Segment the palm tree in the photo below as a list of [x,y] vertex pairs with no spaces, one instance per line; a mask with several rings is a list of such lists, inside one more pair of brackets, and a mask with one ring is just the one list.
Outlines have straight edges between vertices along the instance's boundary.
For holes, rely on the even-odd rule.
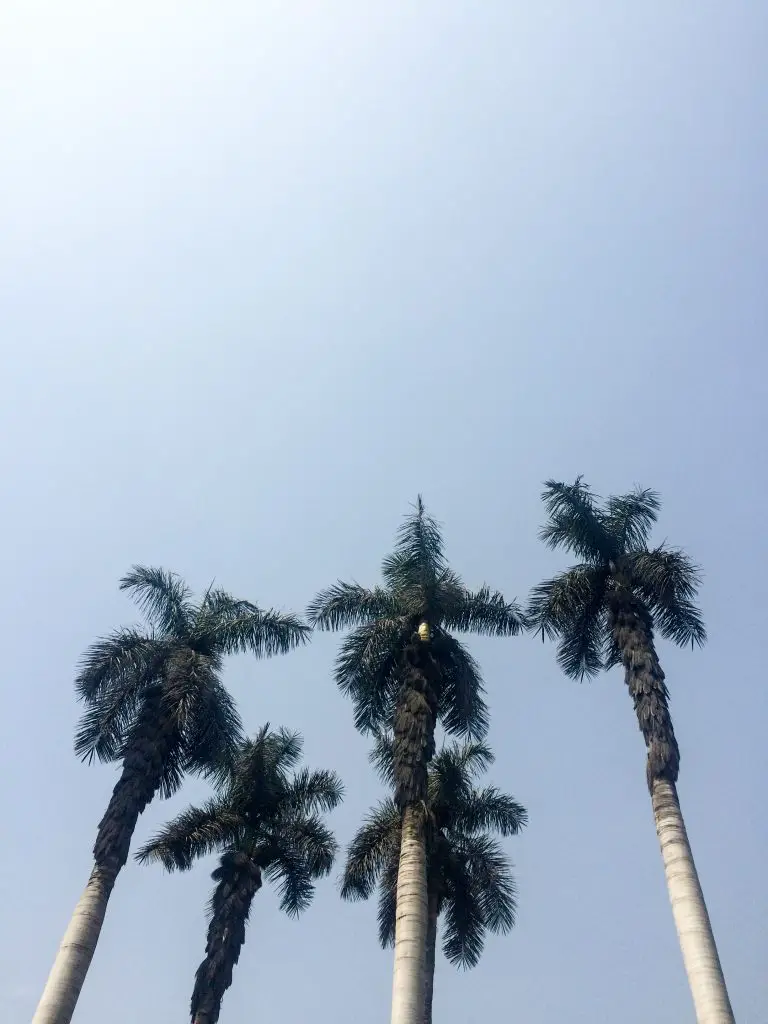
[[[494,787],[476,788],[475,781],[494,760],[490,749],[483,743],[471,742],[463,745],[453,744],[436,755],[429,768],[424,825],[427,838],[427,889],[428,915],[423,1024],[431,1024],[438,918],[442,915],[445,925],[442,951],[451,963],[467,968],[475,966],[482,954],[486,932],[506,933],[514,926],[516,911],[516,887],[507,858],[491,831],[506,836],[516,835],[527,822],[527,812],[519,803]],[[382,947],[393,945],[396,921],[396,891],[401,839],[400,815],[391,797],[373,809],[349,846],[341,893],[346,900],[368,899],[378,885],[379,901],[379,937]],[[391,785],[393,781],[393,744],[389,737],[378,737],[372,756],[382,778]]]
[[567,571],[533,589],[529,610],[532,621],[544,635],[559,640],[558,661],[567,675],[580,679],[621,664],[647,750],[647,778],[675,922],[699,1024],[733,1024],[733,1015],[706,906],[690,848],[677,793],[679,750],[669,710],[669,695],[654,643],[654,632],[680,646],[703,644],[707,635],[695,601],[700,581],[699,570],[684,552],[663,545],[649,549],[647,541],[661,505],[656,492],[640,489],[599,502],[579,477],[572,486],[548,480],[543,497],[549,518],[540,535],[550,548],[565,548],[581,560]]
[[330,873],[337,847],[319,812],[332,810],[342,799],[342,784],[334,772],[301,770],[292,774],[301,759],[302,743],[299,734],[263,727],[254,739],[241,744],[215,796],[201,807],[192,807],[178,816],[136,855],[141,862],[158,861],[168,870],[188,870],[196,858],[221,850],[219,865],[211,876],[216,883],[210,900],[206,955],[197,970],[190,1007],[192,1024],[217,1024],[223,997],[232,982],[233,968],[238,962],[253,899],[265,879],[277,886],[282,910],[295,917],[311,903],[315,879]]
[[435,752],[434,732],[439,721],[448,733],[480,738],[487,728],[487,710],[482,695],[482,683],[478,665],[451,630],[505,636],[518,634],[525,624],[521,608],[486,587],[470,592],[445,560],[441,533],[437,522],[427,514],[420,496],[415,510],[401,526],[394,552],[382,562],[383,587],[368,589],[354,583],[339,582],[317,596],[307,612],[312,623],[322,630],[353,629],[342,645],[336,668],[337,685],[353,700],[356,727],[364,732],[390,727],[394,734],[394,801],[401,815],[402,831],[397,888],[397,915],[393,980],[392,1024],[416,1024],[422,1020],[424,985],[424,955],[428,917],[426,879],[425,839],[420,822],[420,809],[427,797],[427,768]]
[[242,736],[237,708],[220,680],[224,656],[246,650],[260,657],[286,652],[307,639],[309,628],[293,616],[262,610],[250,602],[237,600],[221,590],[210,588],[197,604],[180,578],[163,570],[136,566],[121,580],[120,588],[132,594],[148,619],[147,627],[120,629],[94,643],[85,653],[76,682],[77,693],[87,706],[76,733],[75,750],[83,759],[122,763],[122,770],[96,834],[93,871],[67,929],[33,1019],[33,1024],[69,1024],[97,943],[113,886],[126,861],[137,819],[157,793],[166,798],[177,790],[186,771],[216,773],[218,763],[229,756]]

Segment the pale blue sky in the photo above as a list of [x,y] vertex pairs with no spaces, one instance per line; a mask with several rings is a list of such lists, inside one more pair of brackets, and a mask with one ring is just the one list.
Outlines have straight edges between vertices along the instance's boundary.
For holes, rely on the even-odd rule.
[[[680,793],[739,1024],[768,1021],[765,653],[766,225],[765,207],[768,10],[764,3],[453,0],[196,2],[68,3],[5,0],[0,7],[0,418],[3,544],[0,613],[4,635],[0,879],[0,974],[9,1024],[28,1022],[69,915],[90,870],[90,847],[116,773],[79,765],[72,753],[74,664],[92,638],[136,617],[116,582],[133,561],[176,569],[198,590],[213,578],[240,596],[296,610],[337,577],[373,582],[399,522],[419,490],[444,526],[450,558],[472,587],[486,581],[517,597],[563,561],[536,542],[541,480],[584,473],[599,492],[654,485],[665,500],[658,538],[685,545],[707,571],[702,600],[712,640],[702,653],[662,648],[683,753]],[[502,1020],[541,1024],[693,1024],[644,782],[644,751],[620,673],[581,687],[559,676],[551,647],[525,638],[477,643],[492,706],[493,779],[530,808],[530,828],[508,847],[516,863],[521,909],[514,934],[490,941],[480,967],[465,975],[439,963],[434,1011],[440,1024]],[[376,946],[374,905],[341,905],[330,879],[298,925],[280,916],[271,892],[261,892],[221,1021],[388,1021],[392,958]],[[203,944],[210,863],[181,878],[130,864],[120,880],[76,1017],[77,1024],[183,1021]],[[340,771],[348,797],[332,821],[343,843],[381,792],[330,673],[338,638],[320,636],[307,650],[270,664],[239,659],[227,674],[250,731],[267,721],[303,730],[309,763]],[[136,844],[204,787],[191,783],[172,804],[155,804],[140,822]]]

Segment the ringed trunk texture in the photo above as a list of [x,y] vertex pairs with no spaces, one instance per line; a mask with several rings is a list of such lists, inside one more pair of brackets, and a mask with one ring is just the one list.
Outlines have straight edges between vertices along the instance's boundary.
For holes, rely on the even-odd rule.
[[398,869],[393,984],[391,1024],[422,1024],[425,998],[425,955],[428,913],[427,898],[425,836],[417,807],[408,806],[403,813],[401,850]]
[[94,850],[95,867],[66,931],[31,1024],[70,1024],[84,981],[96,948],[110,895],[118,874],[127,861],[131,840],[139,817],[161,785],[165,760],[171,744],[170,734],[159,717],[159,694],[155,693],[148,699],[123,760],[123,768],[98,829]]
[[734,1018],[703,894],[696,870],[679,803],[676,786],[679,770],[680,755],[668,705],[669,695],[654,643],[651,617],[643,606],[625,586],[615,596],[609,610],[609,623],[625,669],[625,681],[632,698],[647,751],[646,774],[673,913],[698,1024],[734,1024]]
[[69,1024],[71,1019],[97,944],[115,878],[112,874],[97,865],[93,868],[88,882],[69,923],[33,1019],[33,1024]]
[[425,976],[424,1017],[423,1024],[432,1024],[432,1010],[437,933],[438,911],[438,896],[434,893],[428,893],[428,902],[427,933],[425,951]]
[[216,1024],[219,1018],[223,996],[232,983],[233,970],[238,961],[245,939],[246,926],[253,898],[262,885],[261,870],[244,852],[223,854],[220,866],[211,876],[218,882],[211,901],[212,913],[207,935],[206,955],[197,970],[190,1008],[192,1024]]
[[653,812],[662,855],[671,905],[694,1004],[698,1024],[734,1024],[734,1017],[709,917],[686,831],[675,784],[663,779],[654,781],[652,793]]

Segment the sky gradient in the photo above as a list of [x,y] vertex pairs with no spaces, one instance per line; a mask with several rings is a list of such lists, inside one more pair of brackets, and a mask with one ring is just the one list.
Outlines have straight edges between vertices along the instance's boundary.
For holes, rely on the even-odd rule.
[[[693,653],[660,645],[682,757],[680,795],[738,1022],[768,1021],[768,934],[764,637],[768,418],[766,161],[768,8],[762,2],[450,2],[145,2],[121,9],[102,3],[5,0],[0,7],[0,402],[3,666],[0,885],[0,976],[7,979],[4,1020],[27,1024],[90,866],[93,837],[116,777],[114,768],[80,766],[72,752],[75,664],[93,638],[139,618],[116,584],[135,561],[177,570],[198,592],[211,581],[264,605],[301,611],[317,590],[340,578],[374,584],[400,521],[419,492],[444,527],[449,559],[472,588],[486,581],[515,598],[566,562],[538,543],[541,481],[583,474],[600,494],[652,485],[665,503],[655,539],[683,545],[703,565],[708,647]],[[694,1024],[644,781],[644,748],[619,671],[582,686],[560,676],[552,647],[526,637],[471,643],[486,676],[496,763],[487,776],[529,808],[529,828],[509,845],[520,890],[519,924],[509,937],[490,939],[479,967],[463,975],[439,960],[434,1015],[439,1024],[492,1020],[547,1024]],[[267,887],[255,899],[247,942],[220,1021],[386,1022],[389,1012],[392,955],[377,948],[374,905],[342,905],[333,874],[298,924],[281,916]],[[204,952],[210,862],[181,877],[130,863],[119,880],[75,1020],[79,1024],[185,1021],[194,972]],[[330,821],[343,844],[382,792],[331,675],[338,637],[317,636],[308,649],[267,663],[239,657],[226,672],[250,732],[267,721],[303,731],[308,764],[340,772],[347,799]],[[191,781],[170,803],[156,802],[140,820],[133,848],[206,787]]]

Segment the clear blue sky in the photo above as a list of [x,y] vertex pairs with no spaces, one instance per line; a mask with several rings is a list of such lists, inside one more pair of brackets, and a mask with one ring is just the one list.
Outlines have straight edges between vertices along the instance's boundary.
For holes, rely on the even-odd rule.
[[[214,577],[235,594],[296,611],[337,576],[373,582],[399,522],[419,490],[444,527],[450,558],[471,586],[485,581],[516,597],[563,562],[537,543],[542,479],[584,474],[600,493],[643,484],[660,490],[665,506],[657,538],[685,545],[707,571],[702,600],[712,639],[703,653],[662,648],[682,750],[681,797],[739,1023],[768,1021],[765,629],[766,625],[766,124],[768,8],[763,3],[468,0],[154,2],[125,5],[4,0],[0,10],[0,476],[3,492],[0,849],[0,969],[9,1024],[28,1022],[72,908],[88,876],[93,835],[116,776],[111,767],[82,767],[72,755],[74,665],[92,638],[137,617],[116,583],[134,561],[178,570],[198,590]],[[489,686],[496,781],[530,808],[530,828],[510,846],[520,887],[520,924],[510,937],[491,940],[477,970],[461,975],[441,961],[435,989],[439,1022],[691,1024],[693,1018],[645,788],[643,744],[619,673],[582,687],[559,676],[552,648],[528,638],[474,644]],[[375,906],[343,906],[330,879],[298,925],[280,916],[270,891],[260,893],[222,1020],[351,1022],[388,1020],[392,961],[375,943]],[[130,864],[120,880],[76,1017],[79,1024],[183,1021],[203,944],[210,863],[181,878]],[[275,662],[236,661],[226,673],[251,731],[267,720],[304,731],[309,763],[340,771],[348,794],[333,823],[345,843],[380,790],[330,673],[338,638],[320,636],[306,651]],[[174,802],[154,805],[141,821],[135,845],[204,787],[191,783]]]

